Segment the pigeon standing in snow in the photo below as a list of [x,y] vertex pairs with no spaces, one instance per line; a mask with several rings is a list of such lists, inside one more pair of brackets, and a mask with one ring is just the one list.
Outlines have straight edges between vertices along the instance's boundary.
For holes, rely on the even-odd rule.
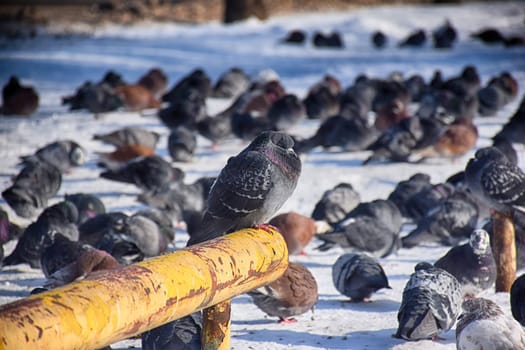
[[78,220],[77,225],[81,224],[90,218],[92,218],[99,214],[102,214],[106,212],[105,206],[101,200],[96,196],[92,194],[84,193],[76,193],[74,194],[65,194],[64,200],[72,203],[76,206],[78,213]]
[[267,117],[276,130],[285,131],[300,122],[306,115],[306,111],[304,106],[300,99],[295,94],[287,94],[274,102],[268,110]]
[[403,293],[402,302],[397,316],[399,324],[395,337],[410,340],[418,340],[432,338],[436,337],[441,333],[449,330],[454,324],[461,310],[462,295],[461,286],[454,276],[443,270],[435,267],[428,263],[422,262],[415,265],[415,271],[411,276],[404,289]]
[[507,350],[525,349],[525,332],[518,322],[507,316],[496,303],[490,300],[482,298],[477,298],[464,301],[462,307],[464,312],[460,315],[456,329],[456,345],[458,350],[476,350],[480,349]]
[[428,174],[420,173],[416,173],[406,180],[401,181],[397,184],[396,188],[392,191],[388,197],[388,199],[395,203],[398,207],[403,216],[407,218],[409,217],[407,205],[411,197],[423,190],[430,188],[432,185],[430,181],[430,177]]
[[185,127],[179,127],[172,130],[168,138],[168,144],[167,148],[170,155],[173,161],[178,162],[190,162],[193,158],[196,149],[197,143],[197,139],[195,133]]
[[304,249],[312,239],[317,229],[315,221],[310,218],[294,212],[288,212],[276,216],[269,221],[269,224],[277,228],[285,240],[288,250],[288,255],[296,255],[305,254]]
[[127,127],[104,134],[95,134],[93,137],[94,140],[99,140],[105,143],[113,145],[117,147],[127,146],[132,145],[141,145],[147,147],[154,150],[160,138],[160,134],[144,129],[136,127]]
[[37,110],[39,103],[39,96],[36,90],[31,86],[26,86],[22,85],[17,76],[11,76],[8,82],[3,86],[2,93],[3,104],[0,108],[0,114],[9,115],[21,115],[28,116],[32,114]]
[[525,174],[518,166],[510,162],[500,150],[494,147],[481,148],[475,153],[475,157],[469,160],[465,169],[465,178],[468,187],[481,203],[485,202],[489,204],[491,208],[501,212],[509,212],[512,208],[516,209],[525,210]]
[[333,188],[324,192],[320,200],[317,202],[311,215],[314,220],[322,220],[327,222],[328,224],[333,225],[340,221],[353,209],[360,203],[360,194],[348,183],[340,183]]
[[60,233],[54,235],[52,244],[43,250],[40,261],[42,271],[47,278],[57,271],[70,264],[74,261],[78,259],[82,252],[88,249],[89,245],[81,243],[77,241],[72,241]]
[[57,168],[62,173],[63,173],[69,170],[73,167],[81,165],[85,163],[87,156],[87,151],[76,142],[69,140],[63,140],[50,143],[37,150],[33,155],[25,156],[21,156],[22,164],[34,163],[39,161],[47,163]]
[[461,284],[464,295],[469,296],[474,296],[480,292],[487,289],[492,286],[496,278],[496,267],[490,244],[490,236],[485,230],[479,229],[473,231],[470,237],[469,242],[462,245],[451,248],[446,254],[435,262],[434,266],[445,270],[452,274]]
[[448,19],[446,22],[442,25],[437,28],[432,32],[432,36],[433,42],[435,48],[451,48],[454,44],[457,39],[457,32]]
[[142,342],[142,350],[176,350],[180,349],[189,350],[201,350],[201,344],[202,317],[200,312],[196,312],[153,329],[152,329],[141,334]]
[[115,181],[133,184],[143,190],[156,193],[168,190],[171,184],[177,181],[181,181],[184,176],[184,172],[180,169],[174,168],[160,156],[151,156],[133,160],[118,168],[113,170],[108,170],[100,174],[100,177],[110,180]]
[[297,321],[291,317],[302,314],[313,309],[318,299],[318,287],[315,278],[307,268],[297,263],[289,262],[288,268],[281,277],[267,285],[251,291],[247,293],[253,298],[255,305],[270,316],[278,316],[281,323],[288,323]]
[[317,238],[323,241],[322,245],[316,248],[322,251],[326,251],[337,245],[341,247],[348,252],[367,252],[379,257],[385,257],[397,250],[400,244],[399,237],[399,233],[402,223],[402,219],[401,214],[394,203],[388,200],[377,200],[360,204],[348,214],[346,218],[337,225],[332,232],[317,235]]
[[233,67],[221,75],[216,83],[213,87],[211,94],[211,97],[220,98],[234,98],[238,96],[244,92],[249,88],[250,84],[250,79],[242,69],[237,67]]
[[241,153],[229,159],[226,165],[221,171],[210,191],[207,208],[199,231],[194,233],[189,240],[188,245],[200,243],[237,230],[266,222],[284,203],[295,189],[301,170],[301,161],[292,148],[294,143],[292,138],[286,134],[278,132],[263,132],[256,137]]
[[523,326],[525,326],[525,273],[515,280],[511,288],[510,293],[510,302],[512,314],[515,319]]
[[374,259],[365,254],[357,254],[349,253],[343,255],[338,258],[332,267],[332,278],[335,288],[342,294],[352,299],[352,301],[368,301],[372,294],[382,288],[390,288],[386,274],[380,264]]

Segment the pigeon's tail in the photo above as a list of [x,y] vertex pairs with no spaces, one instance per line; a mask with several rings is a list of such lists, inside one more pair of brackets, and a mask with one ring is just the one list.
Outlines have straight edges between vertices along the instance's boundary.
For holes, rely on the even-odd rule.
[[302,140],[297,140],[294,146],[294,150],[299,154],[309,153],[312,149],[320,145],[316,137],[314,135],[313,137]]
[[401,239],[402,243],[402,247],[407,248],[412,248],[418,245],[423,242],[433,242],[437,241],[436,237],[430,232],[424,228],[417,228],[411,232],[406,236]]
[[326,251],[332,248],[341,242],[341,243],[345,244],[346,240],[343,232],[332,232],[334,231],[324,234],[316,234],[315,236],[324,242],[319,246],[314,249],[321,251]]
[[20,257],[16,250],[15,250],[8,256],[2,260],[1,265],[4,266],[9,266],[21,264],[26,262],[22,259]]
[[388,158],[389,154],[390,153],[386,150],[376,150],[378,151],[374,151],[374,153],[362,162],[362,165],[366,165],[372,162],[376,162],[381,161]]
[[24,166],[33,165],[41,161],[40,160],[36,155],[28,155],[26,156],[20,156],[20,163],[17,165],[22,166]]
[[110,180],[115,181],[127,183],[134,183],[133,179],[131,177],[129,172],[116,170],[109,170],[104,172],[100,173],[100,177]]

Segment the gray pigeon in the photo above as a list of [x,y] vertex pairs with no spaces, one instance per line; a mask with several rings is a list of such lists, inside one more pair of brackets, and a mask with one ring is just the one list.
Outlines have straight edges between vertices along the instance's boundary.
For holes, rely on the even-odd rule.
[[145,332],[141,334],[142,342],[142,350],[201,350],[201,344],[202,316],[200,311],[199,311]]
[[181,169],[172,167],[171,164],[165,161],[161,156],[154,156],[144,157],[135,159],[114,170],[108,170],[100,174],[100,177],[110,180],[115,181],[133,184],[144,191],[157,193],[158,192],[167,191],[172,183],[183,180],[184,173]]
[[40,261],[42,270],[46,278],[48,278],[57,271],[77,260],[82,253],[87,250],[90,246],[76,241],[72,241],[60,233],[56,233],[53,238],[53,243],[42,251],[41,259]]
[[360,194],[353,188],[351,184],[345,183],[340,183],[333,188],[324,192],[320,200],[316,204],[311,216],[315,220],[321,221],[326,221],[328,224],[333,225],[340,221],[353,209],[360,203]]
[[267,117],[275,130],[286,131],[298,123],[306,117],[305,107],[299,98],[293,94],[287,94],[274,102],[268,110]]
[[462,240],[469,237],[472,232],[476,227],[478,216],[478,208],[471,194],[457,189],[455,192],[439,205],[430,211],[417,223],[417,227],[406,236],[402,238],[403,247],[409,248],[417,245],[423,242],[437,242],[446,245],[456,245]]
[[99,214],[107,212],[103,203],[99,198],[92,194],[84,193],[76,193],[74,194],[66,194],[63,200],[73,203],[76,207],[78,211],[78,220],[77,224],[79,225],[91,218]]
[[69,140],[61,140],[46,145],[39,149],[32,155],[21,157],[22,164],[26,164],[38,162],[45,162],[57,168],[62,173],[63,173],[69,170],[73,167],[84,164],[87,158],[87,151],[76,142]]
[[465,301],[462,306],[463,312],[459,317],[458,323],[456,327],[456,345],[458,350],[510,350],[525,349],[525,332],[518,322],[511,318],[505,315],[501,308],[494,302],[490,300],[482,298],[478,298]]
[[516,279],[512,285],[510,292],[510,299],[511,311],[514,318],[523,326],[525,326],[525,274],[523,274]]
[[240,95],[248,89],[250,85],[250,79],[242,69],[237,67],[233,67],[221,75],[218,80],[213,87],[211,93],[211,97],[220,98],[234,98]]
[[230,158],[225,166],[221,171],[210,191],[207,208],[200,229],[191,236],[188,245],[197,244],[240,229],[263,223],[270,219],[291,195],[295,188],[301,171],[301,161],[292,148],[294,143],[291,137],[282,132],[261,132],[239,155]]
[[251,291],[248,293],[252,298],[255,305],[270,316],[274,316],[279,317],[280,323],[292,323],[297,321],[291,317],[302,314],[313,309],[318,299],[318,286],[314,277],[308,269],[302,265],[294,262],[289,262],[288,268],[281,277],[267,285]]
[[518,209],[525,212],[525,175],[521,169],[516,165],[510,162],[500,150],[494,147],[481,148],[475,153],[475,157],[469,160],[465,169],[465,178],[468,187],[480,202],[488,202],[491,208],[501,212],[508,212],[512,209]]
[[60,188],[62,181],[62,175],[58,169],[46,163],[40,162],[27,164],[14,179],[13,185],[2,192],[2,196],[10,207],[14,210],[17,215],[25,218],[29,218],[35,216],[39,210],[47,206],[48,200],[54,196]]
[[164,230],[152,219],[147,214],[141,213],[137,213],[127,218],[126,223],[127,228],[125,232],[145,255],[147,257],[157,256],[165,251],[170,240],[170,239],[165,230]]
[[196,149],[197,143],[197,139],[195,133],[185,127],[179,127],[172,130],[168,138],[168,143],[167,148],[170,155],[173,161],[178,162],[190,162],[193,158]]
[[341,247],[348,252],[367,252],[378,257],[384,257],[396,251],[400,245],[399,234],[402,223],[402,219],[401,214],[395,205],[391,201],[385,200],[377,200],[360,204],[348,214],[346,218],[338,224],[332,232],[317,235],[317,238],[323,241],[323,244],[315,249],[323,251],[328,250],[337,245]]
[[155,149],[160,137],[160,134],[144,129],[136,127],[124,127],[126,128],[119,129],[106,134],[95,134],[93,137],[94,140],[99,140],[105,143],[120,147],[132,145],[140,145],[145,146],[151,149]]
[[445,270],[452,274],[461,284],[464,295],[471,297],[476,295],[480,292],[487,289],[492,286],[496,278],[496,267],[490,244],[490,236],[485,230],[479,229],[473,231],[470,237],[469,242],[462,245],[451,248],[446,254],[435,262],[434,266]]
[[332,280],[336,289],[342,294],[352,299],[352,301],[368,301],[372,294],[382,288],[390,288],[386,274],[380,264],[374,259],[365,254],[355,254],[349,253],[343,255],[338,258],[332,267]]
[[406,203],[405,207],[407,213],[407,217],[411,219],[415,222],[417,222],[423,218],[430,211],[436,207],[450,196],[454,191],[454,185],[447,183],[439,183],[427,188],[423,189],[409,198]]
[[422,173],[416,173],[406,180],[399,182],[394,190],[389,194],[388,199],[395,203],[404,217],[409,217],[407,206],[407,204],[410,198],[421,191],[430,188],[432,185],[430,181],[430,176],[426,174]]
[[397,316],[399,324],[395,337],[410,340],[417,340],[433,338],[446,331],[452,328],[461,309],[462,295],[461,286],[454,276],[443,270],[432,266],[431,264],[425,262],[419,263],[415,266],[415,271],[411,276],[404,289],[403,293],[402,302]]

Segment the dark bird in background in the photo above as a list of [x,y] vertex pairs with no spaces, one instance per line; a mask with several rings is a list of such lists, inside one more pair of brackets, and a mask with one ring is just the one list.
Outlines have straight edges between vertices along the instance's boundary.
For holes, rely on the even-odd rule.
[[505,41],[505,37],[500,33],[500,31],[494,28],[484,28],[476,32],[471,34],[470,36],[471,38],[479,40],[485,44],[495,44],[502,43]]
[[101,173],[99,177],[114,181],[127,183],[136,185],[139,188],[147,192],[160,192],[168,190],[172,183],[180,181],[184,178],[184,172],[180,169],[174,168],[160,156],[151,156],[133,160],[116,169],[111,169]]
[[418,263],[415,267],[415,272],[412,274],[403,291],[402,302],[397,316],[399,324],[395,337],[413,341],[417,340],[433,338],[444,332],[452,328],[461,310],[462,295],[461,286],[454,276],[444,270],[434,267],[430,263]]
[[19,239],[24,230],[14,223],[10,222],[9,217],[7,212],[0,207],[0,268],[2,265],[2,261],[4,257],[4,253],[3,244],[15,239]]
[[143,350],[200,350],[202,345],[201,342],[202,316],[200,312],[196,312],[181,318],[145,332],[141,336]]
[[281,40],[282,43],[291,44],[301,44],[305,43],[306,38],[306,34],[301,30],[295,29],[297,30],[291,30],[291,31],[287,33],[286,37],[282,39]]
[[418,29],[410,34],[397,45],[400,47],[419,47],[423,46],[426,42],[427,37],[426,36],[425,31],[421,29]]
[[247,90],[250,86],[250,80],[247,74],[241,68],[237,67],[233,67],[222,74],[217,81],[213,87],[211,93],[211,97],[220,98],[235,98],[240,95]]
[[186,126],[194,129],[195,124],[205,119],[207,115],[206,96],[202,94],[202,92],[194,88],[189,88],[176,93],[177,99],[173,99],[169,100],[170,105],[158,111],[158,116],[161,122],[168,128],[176,128],[180,126]]
[[500,110],[517,96],[518,88],[518,84],[515,78],[509,72],[504,72],[497,76],[493,77],[488,83],[477,92],[477,96],[479,103],[478,111],[481,116],[491,116],[497,114]]
[[41,268],[46,278],[49,278],[54,273],[77,260],[83,252],[91,247],[78,241],[73,241],[58,232],[53,237],[53,242],[42,251],[40,262]]
[[470,237],[469,242],[452,248],[442,257],[435,262],[434,266],[445,270],[452,274],[459,281],[462,286],[463,294],[469,297],[473,297],[482,291],[487,289],[492,286],[496,278],[496,267],[490,244],[490,236],[485,230],[479,229],[473,231]]
[[431,188],[430,176],[428,174],[420,173],[416,173],[406,180],[400,181],[396,186],[394,190],[389,194],[388,199],[392,201],[399,209],[403,217],[408,218],[410,217],[409,211],[407,205],[411,197],[424,190]]
[[360,194],[355,190],[351,184],[347,183],[340,183],[333,188],[324,192],[320,200],[317,202],[311,215],[314,220],[321,221],[325,221],[330,225],[334,225],[344,219],[348,213],[356,207],[360,202]]
[[341,91],[341,83],[332,75],[328,74],[323,77],[323,79],[312,86],[309,90],[303,102],[306,110],[307,117],[310,119],[319,119],[323,120],[331,116],[336,115],[339,111],[339,101],[338,97]]
[[411,231],[408,235],[402,238],[403,247],[409,248],[417,245],[423,242],[437,242],[446,245],[456,245],[462,240],[469,237],[471,233],[476,227],[477,222],[479,215],[479,210],[474,199],[470,193],[462,190],[458,189],[436,207],[426,213],[426,215],[417,222],[417,227]]
[[518,322],[507,316],[500,307],[499,305],[492,301],[484,298],[476,298],[467,300],[462,304],[463,312],[459,317],[456,329],[456,345],[458,350],[495,349],[521,349],[525,348],[525,332]]
[[525,326],[525,274],[520,275],[513,283],[510,292],[510,301],[511,311],[514,318],[523,326]]
[[304,119],[306,115],[305,107],[299,98],[293,94],[287,94],[274,102],[269,109],[267,115],[268,120],[275,130],[286,131]]
[[263,132],[258,136],[241,152],[236,156],[230,158],[218,176],[210,191],[207,208],[204,214],[200,230],[191,236],[188,245],[200,243],[237,230],[266,222],[284,203],[290,196],[295,189],[301,170],[301,161],[293,149],[293,139],[286,134],[277,132]]
[[448,183],[439,183],[423,189],[410,197],[405,204],[406,213],[408,218],[417,223],[429,213],[429,212],[437,207],[451,195],[455,190],[454,186]]
[[160,134],[142,128],[136,127],[126,127],[104,134],[95,134],[93,137],[94,140],[99,140],[105,143],[113,145],[117,147],[127,146],[132,145],[141,145],[151,149],[155,149],[158,142],[160,138]]
[[14,210],[17,215],[25,218],[29,218],[35,216],[39,210],[46,207],[49,199],[56,195],[61,186],[62,176],[59,170],[53,166],[43,162],[36,162],[25,165],[14,179],[11,186],[2,192],[2,196],[9,206]]
[[388,283],[388,279],[381,265],[373,258],[365,254],[355,254],[349,253],[340,256],[336,261],[332,267],[332,280],[336,289],[342,294],[350,298],[355,302],[369,301],[372,294],[383,288],[391,288]]
[[475,156],[469,160],[465,169],[465,178],[468,187],[475,197],[479,202],[488,204],[491,208],[501,212],[508,212],[512,209],[518,209],[525,212],[525,175],[521,169],[516,165],[510,162],[501,151],[494,147],[488,147],[477,150]]
[[313,309],[318,299],[318,286],[314,277],[308,269],[302,265],[294,262],[289,262],[288,268],[280,278],[264,286],[249,292],[248,293],[252,298],[255,305],[264,312],[270,316],[278,317],[280,323],[292,323],[297,321],[291,317],[302,314]]
[[277,228],[285,240],[288,250],[288,255],[305,255],[304,249],[312,239],[317,230],[316,222],[310,218],[294,212],[288,212],[277,215],[269,221],[269,224]]
[[77,209],[78,213],[78,217],[77,226],[83,223],[89,219],[95,217],[96,215],[105,213],[106,209],[102,201],[96,196],[92,194],[88,193],[76,193],[72,194],[67,194],[64,196],[64,200],[73,203]]
[[395,204],[387,200],[374,200],[376,201],[362,203],[350,212],[343,220],[339,222],[331,232],[316,235],[323,243],[315,249],[322,251],[326,251],[335,246],[339,246],[348,252],[367,252],[378,257],[384,257],[396,251],[400,245],[399,238],[399,234],[402,223],[402,219],[401,214]]
[[134,144],[132,145],[128,145],[117,147],[114,151],[110,152],[95,152],[99,157],[98,164],[103,167],[108,168],[114,168],[122,165],[137,158],[146,157],[155,155],[155,150],[143,145]]
[[507,142],[525,144],[525,138],[522,136],[525,135],[525,95],[521,101],[518,108],[507,122],[503,126],[501,130],[496,133],[493,137],[494,142],[502,140],[506,140]]
[[339,49],[344,47],[344,43],[340,33],[336,31],[331,32],[326,34],[321,32],[317,31],[313,33],[312,42],[312,46],[319,48],[337,48]]
[[25,156],[21,156],[22,164],[25,164],[37,162],[45,162],[57,168],[62,174],[68,171],[73,167],[79,166],[85,163],[87,158],[87,151],[75,141],[69,140],[60,140],[55,142],[49,143],[35,151],[34,155]]
[[432,33],[433,44],[435,48],[452,48],[456,41],[458,36],[456,29],[452,25],[449,20],[446,20],[444,24],[435,29]]
[[34,87],[22,85],[17,76],[11,76],[8,82],[3,86],[2,95],[3,103],[0,109],[0,114],[9,115],[13,115],[28,116],[34,113],[37,109],[39,105],[39,97]]
[[188,92],[195,91],[196,95],[206,98],[210,94],[211,90],[211,79],[205,71],[201,69],[195,69],[187,75],[180,79],[167,93],[162,96],[162,101],[167,102],[174,103],[180,101],[188,96]]
[[165,73],[160,67],[155,67],[150,69],[147,73],[140,77],[136,84],[142,86],[150,92],[153,97],[158,98],[165,90],[167,86],[168,79]]
[[385,47],[388,41],[388,39],[386,35],[381,31],[377,31],[373,32],[371,37],[371,41],[374,46],[375,47],[379,49]]
[[132,111],[139,111],[150,108],[160,108],[161,103],[147,88],[141,85],[137,84],[129,84],[115,87],[115,94],[119,97],[122,102],[125,109]]
[[179,127],[172,130],[169,135],[168,140],[167,150],[173,161],[178,162],[188,162],[192,161],[194,156],[197,145],[197,139],[195,133],[185,127]]

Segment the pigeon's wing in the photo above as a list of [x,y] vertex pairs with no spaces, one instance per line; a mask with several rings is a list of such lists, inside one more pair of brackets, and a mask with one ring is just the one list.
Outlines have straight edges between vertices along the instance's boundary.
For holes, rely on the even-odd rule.
[[273,185],[271,174],[272,163],[262,155],[256,152],[248,152],[242,155],[230,158],[227,164],[220,174],[212,188],[208,201],[208,206],[207,211],[212,217],[234,219],[245,216],[262,207],[268,193]]
[[525,195],[525,175],[521,169],[512,163],[491,162],[485,166],[484,170],[481,177],[481,184],[484,192],[493,199],[504,204],[512,204],[521,197]]

